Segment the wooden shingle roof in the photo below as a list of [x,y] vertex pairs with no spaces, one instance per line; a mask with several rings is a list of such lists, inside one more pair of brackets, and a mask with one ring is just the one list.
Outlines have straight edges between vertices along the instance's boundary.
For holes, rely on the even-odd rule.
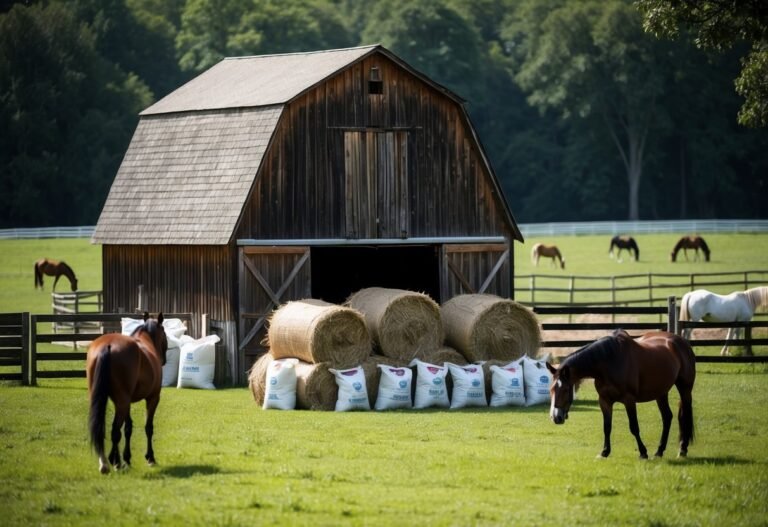
[[282,111],[282,106],[176,114],[141,119],[108,196],[92,238],[93,243],[112,244],[174,244],[221,245],[229,242],[271,137]]
[[376,45],[314,52],[226,58],[145,110],[140,115],[151,115],[163,113],[284,104],[318,83],[380,47]]

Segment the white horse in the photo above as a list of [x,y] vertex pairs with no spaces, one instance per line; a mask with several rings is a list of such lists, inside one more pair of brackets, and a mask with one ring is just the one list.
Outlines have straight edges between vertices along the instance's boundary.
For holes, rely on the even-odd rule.
[[[690,292],[684,295],[681,302],[680,320],[714,322],[747,322],[751,320],[758,307],[768,306],[768,287],[764,286],[749,289],[742,292],[734,292],[727,295],[719,295],[703,289]],[[737,338],[742,328],[732,328],[728,330],[726,341]],[[683,336],[689,340],[692,328],[686,328],[683,332]],[[727,341],[721,350],[721,355],[728,355],[728,346]]]

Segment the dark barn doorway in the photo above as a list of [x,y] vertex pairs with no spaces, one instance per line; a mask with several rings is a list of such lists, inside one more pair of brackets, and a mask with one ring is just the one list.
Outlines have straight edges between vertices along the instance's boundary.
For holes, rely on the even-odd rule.
[[379,287],[403,289],[425,293],[439,303],[440,299],[439,262],[439,246],[420,245],[416,246],[311,247],[311,256],[312,296],[332,303],[341,304],[353,293],[366,287]]

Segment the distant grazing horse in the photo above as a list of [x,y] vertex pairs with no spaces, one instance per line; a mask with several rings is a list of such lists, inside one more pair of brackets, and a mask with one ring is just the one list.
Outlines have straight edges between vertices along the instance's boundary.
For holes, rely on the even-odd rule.
[[622,250],[627,250],[635,261],[639,260],[639,248],[634,238],[628,236],[624,237],[616,235],[612,238],[610,243],[609,254],[610,259],[614,257],[614,248],[618,248],[616,256],[618,261],[621,262],[621,254]]
[[108,460],[115,468],[121,468],[121,459],[118,446],[121,438],[121,430],[124,424],[125,436],[125,446],[122,458],[130,466],[131,457],[130,442],[133,425],[130,415],[131,403],[146,399],[146,423],[147,449],[145,458],[150,465],[155,465],[155,459],[152,444],[154,415],[159,402],[163,366],[166,362],[167,340],[162,323],[163,317],[161,312],[155,321],[145,312],[144,323],[129,336],[116,333],[103,335],[92,342],[88,350],[86,369],[90,401],[89,419],[88,424],[91,443],[99,458],[100,473],[105,474],[110,471],[105,452],[105,417],[108,397],[113,401],[115,412],[111,430],[112,447]]
[[683,249],[686,260],[688,260],[687,251],[689,249],[695,249],[694,261],[698,260],[699,254],[699,249],[701,249],[704,254],[706,261],[710,261],[710,249],[702,237],[697,235],[695,236],[683,236],[675,245],[670,255],[671,262],[676,262],[678,252]]
[[63,275],[69,279],[71,286],[73,292],[77,291],[77,280],[74,272],[70,266],[63,261],[50,260],[45,258],[39,260],[34,264],[35,284],[35,288],[39,287],[43,289],[43,275],[55,276],[53,287],[53,292],[59,279]]
[[[758,308],[768,306],[768,285],[749,289],[742,292],[733,292],[727,295],[719,295],[703,289],[693,291],[685,294],[681,300],[681,304],[679,320],[684,321],[727,322],[749,322]],[[743,328],[732,328],[728,330],[726,341],[737,338]],[[721,350],[721,355],[728,355],[728,346],[727,341]],[[689,338],[693,328],[686,328],[683,332],[684,337]],[[748,354],[752,351],[748,349]]]
[[561,269],[565,269],[565,261],[556,245],[547,245],[540,243],[538,243],[533,246],[531,255],[532,261],[537,267],[538,265],[540,257],[547,257],[552,259],[552,265],[556,265],[555,260],[559,260],[560,266]]
[[613,404],[619,402],[624,404],[629,420],[629,428],[636,440],[641,459],[647,458],[647,449],[641,440],[637,417],[636,404],[655,400],[661,413],[663,428],[660,442],[655,455],[661,458],[666,448],[673,415],[668,399],[668,393],[674,384],[680,395],[678,418],[680,430],[680,457],[685,457],[694,435],[692,394],[695,378],[695,356],[688,342],[680,336],[662,331],[648,333],[636,340],[622,330],[618,330],[611,336],[602,338],[584,347],[567,357],[557,369],[547,362],[547,367],[552,373],[550,417],[555,424],[564,424],[573,400],[573,385],[584,378],[594,378],[594,383],[603,417],[604,443],[600,456],[609,457],[611,450],[610,440]]

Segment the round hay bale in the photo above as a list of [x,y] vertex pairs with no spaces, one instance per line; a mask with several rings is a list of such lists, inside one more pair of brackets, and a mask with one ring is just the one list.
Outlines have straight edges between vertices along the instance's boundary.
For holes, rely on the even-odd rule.
[[410,361],[421,353],[438,348],[443,343],[443,332],[439,307],[428,295],[404,290],[373,287],[361,290],[355,293],[347,300],[346,305],[362,313],[376,349],[381,354],[389,358]]
[[346,368],[356,366],[371,354],[372,343],[363,316],[351,308],[330,304],[320,300],[308,299],[304,300],[288,302],[276,310],[272,315],[267,334],[267,341],[274,359],[295,358],[308,363],[328,363],[335,368]]
[[441,348],[428,351],[419,355],[418,359],[428,363],[442,366],[444,363],[449,362],[458,365],[465,365],[469,363],[463,355],[453,348],[446,346],[439,347]]
[[334,367],[329,363],[312,364],[302,361],[296,365],[297,383],[297,394],[296,408],[300,409],[334,411],[338,394],[338,387],[333,374],[328,369]]
[[249,387],[255,401],[258,406],[263,407],[266,387],[266,376],[269,365],[275,358],[269,353],[265,353],[255,361],[250,370],[248,376]]
[[515,301],[485,294],[458,295],[441,306],[441,315],[446,333],[446,344],[455,348],[470,362],[495,359],[509,361],[528,355],[533,358],[538,354],[541,342],[541,331],[537,318],[533,312]]

